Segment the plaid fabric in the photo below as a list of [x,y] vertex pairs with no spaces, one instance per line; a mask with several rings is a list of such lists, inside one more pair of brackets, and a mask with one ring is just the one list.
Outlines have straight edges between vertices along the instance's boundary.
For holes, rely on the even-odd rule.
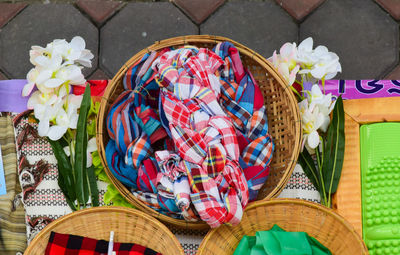
[[158,189],[160,196],[174,199],[177,207],[179,208],[184,218],[189,221],[193,221],[198,220],[198,217],[194,211],[190,204],[190,188],[188,179],[186,175],[186,171],[180,158],[177,154],[170,153],[169,151],[156,151],[156,158],[158,162],[160,170],[162,174],[159,175],[158,185]]
[[[246,181],[238,162],[239,156],[239,149],[234,126],[231,119],[227,117],[218,102],[221,84],[218,77],[214,74],[224,61],[207,49],[194,50],[190,54],[186,48],[185,50],[168,51],[168,56],[159,62],[159,70],[165,70],[158,81],[162,89],[161,95],[165,116],[169,123],[169,128],[179,155],[185,166],[191,190],[190,198],[200,218],[212,227],[217,227],[224,223],[235,224],[239,223],[242,215],[242,207],[247,206],[248,192]],[[176,60],[185,59],[186,62],[176,64]],[[184,53],[183,57],[175,56]]]
[[239,54],[237,50],[231,43],[224,42],[217,45],[214,50],[224,61],[225,65],[221,74],[221,95],[220,102],[228,116],[232,119],[237,131],[236,135],[240,141],[240,162],[247,180],[249,191],[250,200],[256,199],[258,191],[266,180],[269,173],[269,165],[273,154],[274,146],[271,136],[268,133],[268,125],[266,111],[262,94],[251,74],[244,69],[240,60]]
[[[109,242],[104,240],[98,240],[86,237],[79,236],[75,235],[64,234],[53,232],[51,232],[47,246],[46,245],[45,255],[89,255],[98,255],[107,254]],[[115,242],[113,245],[113,250],[119,255],[161,255],[161,254],[149,248],[145,247],[141,245],[129,243],[121,243]]]
[[250,199],[255,199],[258,191],[267,178],[274,145],[268,133],[268,127],[263,97],[253,77],[243,67],[237,50],[230,42],[217,45],[214,53],[208,49],[186,46],[175,50],[170,48],[147,54],[130,68],[124,78],[125,91],[114,102],[107,117],[107,127],[111,138],[106,150],[107,160],[114,175],[127,186],[131,187],[136,197],[152,208],[165,214],[192,220],[200,218],[214,228],[222,224],[236,224],[240,221],[243,209]]

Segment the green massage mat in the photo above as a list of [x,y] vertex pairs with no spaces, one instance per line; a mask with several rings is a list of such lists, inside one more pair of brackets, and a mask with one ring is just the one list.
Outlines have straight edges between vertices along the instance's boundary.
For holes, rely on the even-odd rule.
[[362,214],[363,238],[368,248],[371,255],[380,254],[400,254],[400,123],[388,122],[383,123],[367,124],[360,127],[361,178],[362,190]]

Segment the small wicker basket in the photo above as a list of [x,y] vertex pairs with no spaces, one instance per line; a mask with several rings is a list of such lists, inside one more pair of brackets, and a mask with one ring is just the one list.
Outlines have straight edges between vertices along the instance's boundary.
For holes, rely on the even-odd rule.
[[28,246],[24,254],[29,255],[40,255],[44,254],[49,238],[51,231],[67,234],[79,235],[96,239],[108,240],[110,235],[110,231],[115,231],[114,242],[136,243],[152,249],[165,255],[174,255],[185,254],[177,238],[169,231],[167,227],[155,219],[138,210],[119,207],[97,207],[82,210],[69,214],[58,219],[51,223],[42,230],[37,235]]
[[230,39],[218,36],[200,35],[193,35],[173,38],[157,42],[133,56],[119,71],[114,77],[108,86],[102,99],[97,122],[97,139],[98,150],[107,174],[113,183],[123,196],[131,203],[138,208],[163,221],[179,227],[184,227],[194,229],[203,229],[208,227],[204,222],[192,223],[166,216],[155,211],[147,206],[138,199],[120,182],[115,178],[108,168],[105,153],[105,148],[109,139],[106,129],[106,125],[105,120],[110,106],[123,90],[122,80],[126,72],[130,66],[140,60],[144,54],[172,46],[194,45],[198,47],[206,47],[212,49],[218,42],[228,41],[234,44],[240,53],[243,64],[253,75],[263,93],[265,99],[269,126],[269,132],[273,137],[275,144],[275,151],[270,166],[270,174],[267,181],[260,191],[258,197],[260,199],[269,199],[278,196],[288,181],[294,168],[300,149],[300,140],[301,134],[300,117],[296,99],[282,78],[269,62],[259,54],[248,48]]
[[298,199],[275,199],[268,201],[258,201],[251,204],[246,208],[241,223],[235,227],[231,227],[224,225],[216,229],[210,230],[199,246],[198,255],[232,255],[244,235],[250,235],[254,236],[257,231],[270,230],[275,223],[287,231],[306,232],[315,238],[330,250],[334,254],[347,255],[368,254],[368,251],[364,243],[353,227],[347,221],[332,210],[318,204]]

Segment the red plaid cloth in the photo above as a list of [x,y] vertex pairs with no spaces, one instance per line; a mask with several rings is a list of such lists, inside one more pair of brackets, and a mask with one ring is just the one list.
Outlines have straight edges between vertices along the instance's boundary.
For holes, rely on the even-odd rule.
[[[108,250],[108,241],[102,240],[98,240],[90,238],[74,235],[64,234],[53,232],[51,232],[48,244],[46,248],[45,255],[61,255],[65,254],[72,255],[98,255],[107,254]],[[161,255],[161,253],[158,253],[153,250],[137,244],[123,243],[119,243],[115,242],[113,248],[117,255]]]
[[156,79],[162,89],[160,94],[162,104],[173,140],[186,170],[191,192],[190,198],[200,218],[213,228],[225,223],[235,225],[239,223],[243,213],[242,208],[247,205],[249,194],[245,176],[238,162],[240,153],[235,128],[233,122],[225,113],[218,102],[221,88],[217,70],[224,62],[213,52],[207,49],[183,48],[166,53],[154,67],[159,70]]

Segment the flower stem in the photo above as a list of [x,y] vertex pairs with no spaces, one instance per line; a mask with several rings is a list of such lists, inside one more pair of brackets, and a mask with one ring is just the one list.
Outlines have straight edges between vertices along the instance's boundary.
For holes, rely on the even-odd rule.
[[324,194],[321,194],[321,189],[320,192],[322,203],[323,205],[328,206],[327,204],[328,202],[326,195],[325,187],[324,182],[324,180],[322,172],[322,164],[320,157],[319,149],[318,146],[315,150],[317,159],[319,173],[322,189],[322,193]]

